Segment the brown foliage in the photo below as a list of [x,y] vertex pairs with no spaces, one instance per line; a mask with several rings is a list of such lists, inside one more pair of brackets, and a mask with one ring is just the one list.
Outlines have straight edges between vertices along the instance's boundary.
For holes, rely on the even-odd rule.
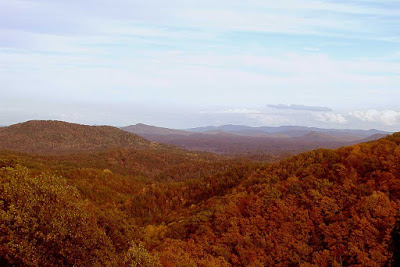
[[[400,177],[400,135],[396,134],[386,139],[336,150],[320,150],[309,152],[269,166],[263,170],[255,173],[222,198],[214,198],[207,201],[179,225],[187,235],[179,236],[171,233],[170,238],[184,240],[186,245],[165,241],[183,248],[182,254],[198,263],[209,257],[223,257],[227,263],[236,266],[297,266],[301,265],[314,266],[382,266],[390,261],[391,255],[388,249],[391,229],[400,208],[399,189],[398,184]],[[196,244],[195,249],[188,245],[192,243]]]

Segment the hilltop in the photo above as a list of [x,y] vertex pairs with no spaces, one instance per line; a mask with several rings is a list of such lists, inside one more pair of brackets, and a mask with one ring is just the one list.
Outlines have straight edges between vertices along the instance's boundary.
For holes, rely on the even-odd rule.
[[61,154],[96,151],[114,148],[121,148],[132,147],[138,149],[144,149],[152,146],[151,142],[143,138],[136,135],[111,126],[90,126],[64,122],[60,121],[30,121],[0,128],[0,148],[30,153],[55,154]]

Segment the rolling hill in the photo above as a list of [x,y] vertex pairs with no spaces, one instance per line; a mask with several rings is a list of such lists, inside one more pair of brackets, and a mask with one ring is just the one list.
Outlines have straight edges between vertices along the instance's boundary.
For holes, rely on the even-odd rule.
[[117,148],[131,147],[139,149],[144,149],[154,145],[149,141],[143,138],[111,126],[89,126],[59,121],[29,121],[26,122],[0,128],[0,148],[30,153],[55,154],[61,154],[96,151]]

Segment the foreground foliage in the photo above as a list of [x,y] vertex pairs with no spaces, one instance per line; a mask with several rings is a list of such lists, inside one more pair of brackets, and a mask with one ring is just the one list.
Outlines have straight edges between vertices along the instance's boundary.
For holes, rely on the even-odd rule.
[[14,168],[2,168],[0,178],[1,211],[0,209],[1,252],[2,256],[7,262],[28,265],[100,265],[104,265],[115,260],[115,250],[110,240],[98,224],[98,220],[91,211],[90,204],[81,199],[77,190],[67,184],[60,178],[45,175],[34,177],[30,176],[26,168],[18,166]]

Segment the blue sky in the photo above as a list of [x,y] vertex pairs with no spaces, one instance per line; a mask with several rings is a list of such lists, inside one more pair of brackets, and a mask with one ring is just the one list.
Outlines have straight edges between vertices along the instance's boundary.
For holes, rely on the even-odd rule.
[[[31,119],[56,119],[89,124],[129,125],[139,122],[178,128],[235,123],[250,125],[300,125],[345,128],[376,128],[394,131],[400,130],[400,1],[332,1],[284,0],[280,1],[252,0],[243,1],[229,0],[209,1],[174,0],[168,1],[103,0],[93,1],[8,0],[0,2],[0,126]],[[290,109],[291,105],[325,107],[329,109],[306,110]],[[272,105],[290,105],[285,109],[276,109]]]

